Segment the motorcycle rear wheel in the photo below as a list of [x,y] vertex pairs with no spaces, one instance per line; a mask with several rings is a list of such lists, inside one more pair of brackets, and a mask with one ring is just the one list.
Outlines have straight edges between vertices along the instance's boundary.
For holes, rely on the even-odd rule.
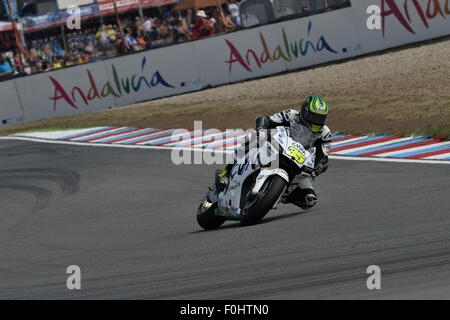
[[244,206],[240,219],[240,223],[245,226],[253,225],[257,223],[270,211],[285,189],[286,181],[278,175],[274,175],[266,181],[258,194],[249,198]]

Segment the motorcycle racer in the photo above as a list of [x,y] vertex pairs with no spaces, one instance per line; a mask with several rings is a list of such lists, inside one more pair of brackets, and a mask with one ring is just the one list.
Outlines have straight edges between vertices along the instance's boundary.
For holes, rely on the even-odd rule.
[[[326,171],[328,167],[328,152],[330,147],[331,137],[331,130],[325,125],[329,110],[328,105],[321,96],[310,95],[305,98],[299,111],[291,109],[285,110],[270,116],[258,116],[255,121],[256,125],[256,130],[267,129],[272,129],[278,126],[284,126],[290,128],[292,138],[303,145],[307,150],[316,147],[316,154],[315,167],[311,176],[297,175],[294,179],[286,193],[281,200],[284,203],[292,203],[304,209],[312,208],[318,201],[317,195],[312,185],[313,177],[317,176]],[[226,167],[221,173],[220,169],[216,174],[216,188],[218,193],[227,183],[228,174],[233,166],[232,164]]]

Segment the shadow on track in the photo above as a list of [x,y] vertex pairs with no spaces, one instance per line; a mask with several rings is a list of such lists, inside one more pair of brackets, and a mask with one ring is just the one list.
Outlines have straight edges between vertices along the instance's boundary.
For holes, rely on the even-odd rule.
[[[265,218],[258,223],[252,226],[248,226],[247,228],[249,227],[253,227],[275,221],[285,219],[296,216],[305,214],[308,211],[299,211],[301,212],[297,212],[285,214],[282,215]],[[189,232],[193,234],[204,232],[215,232],[226,229],[230,229],[242,227],[245,228],[238,221],[234,222],[235,221],[230,221],[231,224],[219,227],[219,228],[211,230],[200,230]]]

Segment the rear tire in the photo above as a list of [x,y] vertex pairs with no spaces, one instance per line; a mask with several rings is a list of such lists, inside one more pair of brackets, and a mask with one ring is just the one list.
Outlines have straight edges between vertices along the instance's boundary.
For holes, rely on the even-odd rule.
[[[244,207],[243,212],[240,218],[240,221],[243,226],[248,226],[253,225],[259,222],[272,208],[281,195],[284,190],[287,183],[284,179],[277,175],[275,175],[267,179],[260,192],[251,199],[248,200]],[[247,208],[248,202],[251,201],[251,205]]]
[[206,195],[203,199],[197,211],[197,221],[200,226],[201,227],[206,230],[211,230],[215,229],[219,227],[226,221],[223,217],[219,217],[214,214],[214,212],[217,207],[217,202],[213,203],[209,202],[208,195]]

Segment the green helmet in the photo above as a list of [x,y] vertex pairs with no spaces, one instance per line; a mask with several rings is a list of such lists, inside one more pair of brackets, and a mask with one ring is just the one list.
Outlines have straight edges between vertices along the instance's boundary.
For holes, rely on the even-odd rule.
[[326,122],[329,110],[327,104],[323,98],[319,96],[310,95],[306,97],[302,105],[298,116],[300,121],[305,125],[310,128],[312,132],[316,132],[320,131]]

